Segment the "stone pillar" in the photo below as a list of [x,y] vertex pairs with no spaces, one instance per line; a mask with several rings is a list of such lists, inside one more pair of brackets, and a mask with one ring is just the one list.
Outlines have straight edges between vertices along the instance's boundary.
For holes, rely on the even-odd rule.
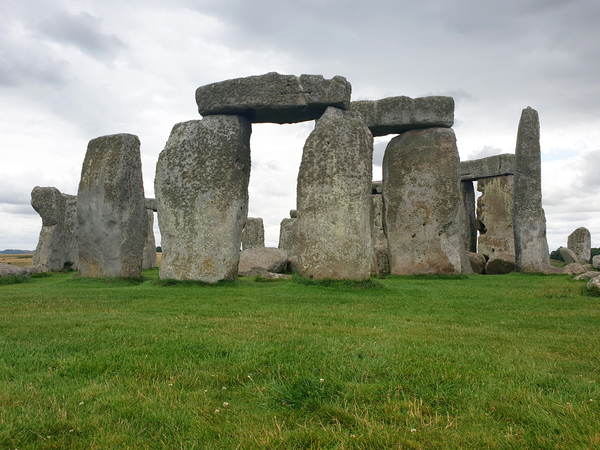
[[371,270],[371,274],[388,274],[390,271],[388,251],[388,241],[384,231],[383,222],[383,194],[372,194],[371,223],[371,237],[373,252],[373,260]]
[[155,186],[162,251],[160,279],[199,280],[212,283],[222,280],[233,280],[237,276],[242,232],[248,214],[248,187],[250,172],[250,146],[251,124],[247,118],[235,115],[216,115],[175,125],[164,149],[161,153],[156,167]]
[[370,278],[372,257],[370,212],[372,203],[371,194],[373,137],[359,114],[329,107],[315,125],[305,144],[298,179],[297,197],[298,215],[298,256],[299,272],[301,276],[316,279],[342,279],[365,280]]
[[297,217],[290,218],[284,218],[280,225],[280,231],[278,248],[286,250],[289,258],[294,257],[298,255],[298,240],[297,221]]
[[465,247],[465,251],[475,253],[477,252],[477,225],[475,211],[475,195],[473,181],[461,181],[460,186],[460,193],[465,215],[465,226],[463,238]]
[[485,255],[488,259],[499,253],[515,256],[513,221],[513,198],[514,176],[507,175],[498,177],[480,179],[477,183],[477,190],[482,193],[477,202],[477,220],[480,233],[478,240],[478,253]]
[[454,130],[445,128],[429,128],[431,129],[409,131],[392,139],[387,146],[383,161],[383,179],[384,225],[389,244],[390,264],[391,273],[397,275],[430,274],[460,274],[463,270],[471,271],[463,242],[464,224],[464,209],[460,196],[458,169],[459,159]]
[[567,248],[574,252],[581,264],[586,264],[590,263],[591,253],[591,234],[589,230],[584,227],[580,227],[575,230],[568,237]]
[[248,217],[246,221],[242,234],[242,249],[244,250],[254,248],[260,248],[265,247],[264,236],[264,227],[262,218],[252,218]]
[[69,269],[77,269],[78,256],[77,237],[77,200],[76,196],[61,193],[57,188],[36,186],[31,193],[31,205],[40,215],[42,219],[42,227],[37,247],[33,259],[33,265],[42,265],[46,271],[59,271]]
[[77,199],[77,213],[79,225],[79,275],[86,277],[141,277],[142,255],[146,237],[147,222],[141,166],[140,143],[138,137],[130,134],[117,134],[96,138],[89,142],[82,170]]
[[544,211],[542,207],[541,172],[540,127],[538,112],[528,106],[522,113],[518,129],[515,158],[514,195],[513,217],[516,269],[520,272],[542,272],[542,265],[549,261],[548,246],[546,236],[546,223]]
[[144,248],[143,252],[142,269],[147,270],[152,268],[157,267],[157,263],[156,246],[155,238],[153,226],[154,226],[154,209],[145,209],[148,217],[147,225],[148,224],[147,234]]

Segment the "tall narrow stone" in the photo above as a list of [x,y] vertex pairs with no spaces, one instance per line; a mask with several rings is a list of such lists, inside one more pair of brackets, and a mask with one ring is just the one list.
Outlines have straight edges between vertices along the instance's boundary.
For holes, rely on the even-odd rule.
[[156,245],[154,231],[154,209],[147,209],[148,202],[146,198],[146,211],[148,218],[147,225],[148,223],[147,234],[145,244],[143,252],[142,269],[146,270],[157,267],[157,262]]
[[583,227],[579,227],[571,233],[568,237],[568,241],[567,247],[574,252],[578,259],[580,263],[584,264],[588,264],[590,262],[591,254],[591,233],[587,228]]
[[246,221],[242,234],[242,249],[244,250],[254,248],[260,248],[265,247],[264,232],[264,226],[262,218],[252,218],[248,217]]
[[77,237],[77,200],[76,196],[61,193],[57,188],[36,186],[31,193],[31,205],[40,215],[42,219],[42,227],[37,247],[33,259],[33,265],[41,265],[46,271],[59,271],[67,269],[77,269],[78,256]]
[[371,233],[371,237],[373,252],[373,259],[371,271],[374,274],[388,274],[390,271],[388,249],[388,242],[384,231],[383,222],[383,198],[382,194],[372,194],[371,225],[372,223]]
[[482,193],[477,202],[477,220],[480,233],[478,240],[478,252],[491,259],[496,253],[515,255],[513,221],[513,198],[514,176],[508,175],[497,177],[480,179],[477,183],[477,190]]
[[77,213],[79,225],[79,275],[87,277],[137,277],[141,276],[142,255],[146,237],[147,222],[141,164],[140,143],[138,137],[130,134],[117,134],[96,138],[89,142],[83,165],[77,198]]
[[460,188],[461,201],[464,209],[464,225],[465,223],[463,238],[464,245],[467,252],[476,253],[477,251],[477,227],[474,186],[472,181],[461,181]]
[[301,276],[317,279],[343,279],[364,280],[370,278],[372,254],[370,213],[372,200],[371,193],[373,137],[358,113],[344,111],[330,106],[315,125],[305,144],[298,179],[297,197],[298,215],[298,256],[299,272]]
[[242,232],[248,214],[248,186],[250,171],[250,146],[251,122],[242,116],[230,115],[213,115],[203,119],[181,123],[174,126],[165,148],[161,153],[156,167],[155,186],[162,252],[160,275],[161,279],[200,280],[212,283],[222,280],[236,279],[238,266]]
[[294,214],[296,217],[288,218],[284,218],[281,222],[280,227],[280,231],[278,248],[283,249],[287,251],[288,257],[297,257],[298,253],[298,241],[297,220],[297,214]]
[[514,230],[516,270],[520,272],[542,272],[542,265],[549,260],[548,247],[546,236],[546,221],[544,211],[542,207],[541,168],[540,128],[538,112],[528,106],[522,113],[518,129],[515,157],[513,224]]
[[428,274],[460,274],[463,270],[470,271],[470,266],[463,243],[464,211],[459,192],[459,158],[454,130],[445,128],[430,128],[432,129],[408,131],[392,139],[387,146],[383,162],[384,225],[389,244],[391,274],[399,275]]

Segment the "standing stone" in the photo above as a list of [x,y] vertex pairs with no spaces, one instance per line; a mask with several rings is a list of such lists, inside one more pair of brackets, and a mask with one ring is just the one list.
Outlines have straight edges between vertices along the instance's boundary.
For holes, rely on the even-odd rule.
[[445,128],[430,128],[432,129],[408,131],[392,139],[387,146],[383,161],[384,224],[389,244],[391,274],[397,275],[430,274],[457,274],[472,271],[463,243],[464,211],[460,196],[458,171],[459,159],[454,130]]
[[244,250],[254,248],[260,248],[265,247],[264,236],[264,227],[262,218],[252,218],[248,217],[246,221],[242,234],[242,249]]
[[586,264],[590,262],[591,254],[591,234],[589,230],[584,227],[580,227],[575,230],[568,236],[567,247],[574,252],[578,259],[581,264]]
[[477,183],[477,190],[483,194],[477,200],[477,220],[479,233],[477,252],[482,254],[491,259],[495,253],[503,253],[515,256],[513,221],[513,198],[514,176],[508,175],[499,177],[479,179]]
[[159,226],[161,231],[162,257],[160,272],[160,279],[197,280],[213,283],[218,281],[235,279],[238,268],[242,231],[248,212],[248,185],[250,173],[250,146],[251,122],[242,116],[230,115],[215,115],[192,121],[176,124],[157,163],[155,182]]
[[371,238],[373,250],[373,260],[371,270],[371,274],[388,274],[390,271],[388,249],[388,241],[384,231],[383,222],[383,194],[373,194],[372,196],[371,221]]
[[522,113],[518,129],[515,158],[514,195],[513,220],[516,261],[515,265],[518,272],[542,272],[543,264],[549,262],[549,255],[546,234],[546,221],[544,211],[542,207],[540,130],[538,112],[528,106]]
[[77,269],[78,256],[77,235],[77,200],[76,196],[64,194],[54,187],[42,187],[36,186],[31,193],[31,205],[40,215],[42,219],[42,227],[32,264],[41,266],[47,271],[58,271],[70,269]]
[[316,279],[341,279],[366,280],[370,278],[372,257],[370,212],[372,203],[371,195],[373,137],[358,113],[344,111],[330,106],[316,124],[305,144],[298,179],[297,195],[298,217],[298,262],[300,276]]
[[117,134],[96,138],[89,142],[83,165],[77,200],[77,213],[79,225],[79,275],[86,277],[141,277],[142,255],[146,238],[147,222],[141,164],[140,143],[138,137],[130,134]]
[[472,181],[461,181],[460,186],[461,203],[463,204],[465,218],[464,219],[465,226],[463,234],[463,240],[466,252],[477,253],[477,222],[476,215],[474,186]]
[[298,240],[297,217],[290,218],[284,218],[280,225],[280,231],[278,248],[282,249],[287,251],[288,257],[293,257],[298,255]]
[[154,209],[147,209],[148,203],[146,198],[146,211],[148,218],[147,224],[148,224],[147,234],[144,248],[143,252],[142,269],[147,270],[152,268],[157,267],[157,262],[156,245],[154,231]]

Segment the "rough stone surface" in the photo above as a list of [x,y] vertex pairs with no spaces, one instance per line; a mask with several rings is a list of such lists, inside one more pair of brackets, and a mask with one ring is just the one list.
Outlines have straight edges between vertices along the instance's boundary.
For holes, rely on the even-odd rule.
[[595,255],[592,260],[592,264],[594,268],[599,269],[600,269],[600,255]]
[[85,277],[141,277],[142,255],[146,238],[147,222],[141,164],[140,143],[138,137],[130,134],[117,134],[96,138],[89,142],[83,165],[77,198],[77,203],[79,258],[79,275]]
[[264,231],[263,218],[252,218],[248,217],[245,224],[242,234],[242,249],[244,250],[252,248],[261,247],[265,247]]
[[453,129],[433,128],[425,130],[408,131],[392,139],[386,149],[383,162],[384,225],[389,244],[391,274],[397,275],[428,274],[458,274],[464,271],[470,274],[471,268],[463,243],[464,223],[464,209],[460,198],[458,171],[459,158]]
[[462,181],[474,181],[485,178],[509,175],[515,175],[515,154],[501,154],[475,160],[470,160],[461,162],[460,167],[460,176]]
[[372,195],[381,194],[383,193],[383,181],[372,181]]
[[350,109],[360,113],[374,136],[379,136],[402,133],[409,130],[438,127],[452,127],[454,122],[454,110],[455,106],[453,97],[436,96],[424,97],[415,99],[403,96],[391,97],[375,101],[353,101]]
[[589,263],[591,256],[591,234],[589,230],[584,227],[580,227],[575,230],[568,236],[567,245],[568,248],[573,251],[573,252],[581,263]]
[[298,231],[298,246],[299,272],[301,276],[316,279],[342,279],[363,280],[370,279],[372,255],[370,214],[372,202],[371,195],[373,137],[359,114],[330,107],[316,123],[305,144],[297,183]]
[[514,255],[500,253],[496,253],[486,262],[485,272],[490,275],[497,274],[507,274],[515,270],[515,259]]
[[587,285],[587,290],[590,291],[597,293],[595,294],[600,294],[600,277],[595,277],[590,280]]
[[383,228],[383,194],[374,194],[372,197],[371,220],[371,238],[373,250],[373,260],[371,270],[371,274],[386,274],[390,273],[389,258],[388,241]]
[[[147,230],[146,239],[143,252],[142,265],[142,269],[146,270],[157,267],[157,262],[156,245],[154,231],[154,210],[147,207],[146,212],[148,217],[147,224]],[[148,199],[146,199],[146,208],[148,205]]]
[[477,200],[477,207],[476,214],[479,233],[477,249],[478,253],[484,254],[487,258],[491,258],[494,253],[504,253],[515,255],[513,221],[513,175],[481,179],[477,183],[477,190],[483,194]]
[[281,221],[280,227],[280,231],[278,248],[286,250],[290,257],[298,255],[298,241],[297,218],[286,218]]
[[13,275],[14,276],[20,276],[25,278],[29,278],[30,274],[26,267],[17,266],[10,264],[0,263],[0,278]]
[[270,272],[264,269],[256,267],[248,271],[238,274],[244,276],[259,276],[266,279],[290,279],[294,278],[290,275],[283,274]]
[[563,258],[564,262],[567,264],[575,263],[579,264],[580,262],[577,256],[571,249],[563,247],[560,247],[559,250],[560,253]]
[[542,207],[540,130],[538,112],[529,107],[522,111],[518,129],[515,158],[513,222],[514,230],[516,265],[516,270],[520,272],[541,272],[543,263],[549,263],[549,255],[546,234],[546,221],[544,211]]
[[560,268],[555,267],[549,264],[547,264],[543,263],[541,273],[548,274],[564,274],[564,271]]
[[79,255],[77,237],[78,224],[77,219],[77,200],[76,196],[64,194],[54,187],[42,187],[36,186],[31,192],[31,206],[42,216],[42,227],[33,259],[33,264],[43,266],[45,270],[54,272],[69,269],[77,270]]
[[579,275],[574,278],[576,280],[583,280],[590,279],[598,277],[600,277],[600,272],[596,271],[588,271],[584,273]]
[[204,116],[218,114],[233,114],[245,116],[255,123],[271,122],[276,123],[293,123],[318,119],[330,105],[343,109],[350,108],[351,86],[344,77],[337,76],[328,81],[319,75],[283,75],[273,72],[262,75],[228,80],[199,87],[196,92],[196,100],[200,114]]
[[465,218],[464,216],[463,240],[466,252],[477,253],[477,224],[475,202],[475,195],[473,181],[460,182],[460,188],[461,202],[463,206]]
[[585,273],[589,270],[583,265],[578,263],[571,263],[561,268],[562,273],[572,275],[578,275],[584,273]]
[[282,249],[267,247],[256,247],[251,249],[243,250],[240,254],[239,265],[239,269],[238,273],[243,276],[250,276],[255,275],[251,272],[255,269],[260,269],[268,272],[279,273],[283,272],[287,268],[288,260],[288,256],[286,251]]
[[145,205],[146,209],[151,210],[154,212],[157,212],[157,206],[156,199],[154,198],[146,198],[145,201]]
[[162,253],[160,275],[161,279],[199,280],[212,283],[222,280],[235,280],[238,267],[242,230],[247,218],[248,208],[248,186],[250,171],[250,146],[251,123],[245,117],[232,115],[228,116],[206,116],[203,120],[180,123],[174,126],[165,148],[161,153],[156,167],[155,188],[157,201]]
[[293,273],[298,271],[298,257],[296,256],[292,256],[288,258],[288,262],[287,267],[288,272]]
[[486,262],[486,257],[480,253],[467,252],[468,257],[472,268],[473,273],[480,274],[485,273]]
[[298,217],[298,213],[297,210],[290,210],[290,218],[296,218]]

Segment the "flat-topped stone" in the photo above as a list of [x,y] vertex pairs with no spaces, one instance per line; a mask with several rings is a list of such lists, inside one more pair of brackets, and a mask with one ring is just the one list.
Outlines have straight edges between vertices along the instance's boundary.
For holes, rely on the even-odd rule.
[[219,114],[232,114],[245,116],[255,123],[294,123],[318,119],[330,105],[342,109],[350,109],[351,85],[344,77],[336,76],[329,80],[320,75],[282,75],[275,72],[271,72],[266,74],[222,81],[199,87],[196,91],[196,101],[199,113],[204,116]]
[[376,101],[355,101],[351,103],[351,110],[359,112],[374,136],[379,136],[402,133],[409,130],[437,127],[449,128],[453,126],[455,105],[453,97],[437,96],[424,97],[415,99],[405,96],[384,98]]
[[460,176],[462,181],[474,181],[483,178],[502,176],[509,175],[514,175],[515,171],[515,154],[501,154],[479,159],[460,162]]

